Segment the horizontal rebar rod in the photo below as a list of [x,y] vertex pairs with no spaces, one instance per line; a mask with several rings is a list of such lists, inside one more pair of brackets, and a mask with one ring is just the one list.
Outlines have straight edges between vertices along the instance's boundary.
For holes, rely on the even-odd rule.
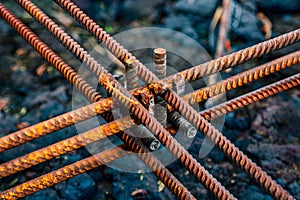
[[290,89],[299,85],[300,83],[300,73],[297,74],[292,76],[261,88],[238,97],[231,100],[218,105],[200,112],[200,115],[204,116],[208,121],[212,118],[216,118],[221,116],[240,108],[271,96],[283,91]]
[[[189,170],[192,173],[199,179],[202,184],[218,198],[234,198],[217,180],[210,175],[208,171],[203,168],[170,134],[164,129],[154,117],[150,115],[146,109],[108,73],[104,70],[99,79],[99,82],[103,85],[107,92],[117,99],[127,107],[133,115],[151,130],[154,134],[168,150],[176,156]],[[121,51],[119,55],[123,55],[121,48],[125,49],[122,47],[106,33],[74,4],[74,3],[68,0],[64,1],[57,0],[57,3],[68,11],[74,17],[82,24],[84,23],[88,29],[92,30],[92,29],[100,31],[95,35],[100,36],[96,39],[102,40],[99,38],[106,39],[106,46],[110,49]],[[158,81],[158,78],[150,71],[146,67],[136,60],[139,66],[146,75],[142,77],[148,77],[147,82],[151,82],[153,80]],[[120,58],[126,65],[126,60],[130,60],[135,59],[133,56]]]
[[[101,75],[106,74],[110,75],[91,57],[75,42],[66,40],[64,39],[68,39],[66,34],[61,30],[56,29],[57,33],[53,32],[53,34],[59,37],[59,33],[61,37],[60,40],[63,41],[67,41],[66,46],[78,57],[89,66],[92,71],[96,73],[99,77],[99,82],[103,81],[102,85],[103,83],[105,86],[105,82],[108,86],[109,85],[111,84],[106,82],[105,77],[102,77],[103,80],[101,80]],[[34,12],[37,16],[38,19],[38,16],[45,18],[41,18],[41,19],[42,24],[44,19],[44,26],[46,23],[50,23],[48,28],[51,30],[51,28],[55,28],[56,27],[50,19],[36,7],[28,1],[27,2],[27,10],[31,11],[34,16]],[[118,96],[121,96],[121,98],[126,98],[119,93]],[[26,4],[26,0],[22,2]],[[22,6],[26,7],[25,5]],[[111,78],[110,76],[107,77]]]
[[[233,160],[236,164],[256,181],[270,194],[275,198],[280,198],[293,199],[293,197],[277,183],[232,143],[200,115],[188,104],[182,101],[178,95],[170,90],[168,90],[161,96],[186,118],[194,124],[202,133],[210,138],[218,147],[218,148],[224,152],[226,156]],[[110,50],[117,56],[116,50],[120,55],[124,55],[127,51],[108,34],[94,22],[85,14],[72,2],[68,0],[55,0],[58,4],[68,12],[100,41],[104,42],[109,50]],[[185,152],[185,149],[180,147],[173,139],[168,137],[170,135],[161,126],[138,102],[135,104],[127,99],[123,99],[122,101],[139,120],[148,127],[163,144],[172,152],[175,148],[178,153]],[[157,77],[144,66],[143,64],[136,60],[141,71],[140,77],[148,83],[152,83],[154,81],[159,81]],[[185,159],[183,161],[188,168],[194,165],[198,166],[198,163],[193,163],[193,158]],[[263,49],[262,54],[271,50],[273,46],[269,45],[269,48],[266,52],[264,48],[259,47],[250,52],[251,53],[250,57],[258,53],[258,49]],[[294,42],[297,38],[296,36],[292,39],[288,38],[286,43],[280,41],[279,45],[274,45],[276,48],[290,42]],[[199,179],[208,189],[212,184],[216,184],[215,180],[209,183]],[[127,59],[134,59],[130,53],[127,57],[117,57],[123,62]],[[214,190],[214,194],[219,198],[228,192],[226,191],[220,192],[220,197]],[[126,91],[123,91],[122,87],[118,87],[119,91],[127,96]],[[199,171],[197,174],[193,173],[195,176],[199,175]],[[246,56],[239,61],[246,59]],[[238,54],[235,58],[240,58]],[[178,155],[179,160],[182,155]],[[105,89],[109,91],[109,87]],[[247,56],[245,51],[244,55]],[[189,163],[186,163],[187,159]]]
[[40,40],[36,34],[32,32],[30,28],[29,28],[17,18],[8,10],[0,3],[0,16],[16,30],[25,40],[53,66],[73,85],[84,95],[91,101],[97,101],[102,98],[99,93],[91,86],[85,81],[66,63],[53,51],[44,42]]
[[80,108],[64,114],[58,116],[32,126],[23,129],[10,134],[0,138],[0,153],[4,151],[23,144],[32,140],[46,135],[59,130],[70,126],[96,116],[110,111],[113,107],[113,103],[111,98],[107,98],[86,106]]
[[[298,29],[279,36],[257,44],[247,48],[237,51],[225,56],[220,57],[215,59],[193,67],[180,72],[179,72],[184,78],[186,82],[190,82],[201,78],[236,66],[252,59],[257,58],[274,51],[295,43],[300,41],[300,29]],[[176,75],[172,75],[163,80],[165,81],[173,81],[176,79]]]
[[86,172],[102,165],[108,163],[124,156],[130,154],[130,152],[121,150],[125,148],[123,144],[122,146],[104,151],[94,155],[71,164],[46,174],[38,177],[34,179],[13,187],[0,193],[0,198],[4,200],[9,200],[22,198],[26,196],[30,195],[41,190],[54,185],[71,178],[78,175]]
[[147,148],[140,143],[135,140],[134,138],[129,135],[125,133],[123,134],[118,134],[119,137],[129,146],[130,150],[137,154],[137,155],[143,162],[149,166],[152,171],[178,198],[183,200],[192,199],[196,199],[180,181],[161,163],[153,154],[149,152]]
[[102,125],[101,126],[80,134],[74,136],[43,148],[37,150],[20,157],[18,157],[5,163],[0,164],[0,177],[5,177],[16,173],[24,170],[31,167],[39,164],[56,157],[67,153],[102,139],[108,137],[121,131],[123,131],[129,128],[135,124],[133,120],[132,121],[130,117],[127,117]]
[[264,64],[251,69],[247,70],[236,75],[230,77],[215,84],[205,87],[183,96],[182,99],[191,104],[193,104],[196,102],[200,102],[217,95],[244,85],[263,77],[274,73],[291,66],[296,64],[300,62],[300,51],[296,51],[272,61],[268,62]]

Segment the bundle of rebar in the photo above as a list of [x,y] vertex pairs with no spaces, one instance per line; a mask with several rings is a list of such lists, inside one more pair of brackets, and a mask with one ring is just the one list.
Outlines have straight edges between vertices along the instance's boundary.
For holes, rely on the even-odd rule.
[[[300,85],[300,74],[297,74],[200,112],[196,111],[191,105],[208,99],[217,95],[244,85],[256,80],[277,72],[300,62],[300,51],[294,52],[264,64],[240,73],[221,81],[182,96],[173,91],[171,84],[176,85],[181,91],[185,84],[236,66],[252,59],[257,58],[300,41],[300,29],[285,34],[247,48],[193,67],[166,77],[167,59],[167,50],[158,47],[154,52],[154,72],[152,72],[126,49],[108,34],[75,4],[69,0],[54,0],[57,4],[72,16],[77,22],[100,42],[125,66],[126,76],[126,85],[120,83],[94,58],[66,32],[30,0],[14,0],[61,43],[96,75],[99,83],[106,91],[110,97],[104,98],[69,65],[49,47],[28,27],[0,2],[0,16],[8,23],[39,53],[52,65],[73,85],[82,93],[91,104],[12,133],[0,138],[0,153],[99,115],[103,117],[107,123],[98,127],[0,164],[0,178],[6,177],[26,169],[108,137],[115,135],[122,140],[123,144],[115,148],[108,149],[90,157],[86,158],[0,192],[1,199],[19,199],[88,171],[97,167],[133,153],[137,155],[169,189],[179,199],[196,199],[187,187],[176,178],[152,152],[163,146],[181,162],[187,170],[197,178],[202,185],[218,199],[237,199],[188,152],[173,136],[178,128],[182,128],[186,137],[192,138],[201,133],[210,139],[232,162],[239,167],[264,190],[275,199],[295,199],[286,190],[249,158],[208,121],[232,111],[294,87]],[[121,105],[129,110],[128,115],[115,120],[112,116],[112,109]],[[148,93],[149,101],[141,101],[140,93]],[[138,87],[138,79],[145,81],[145,85]],[[153,104],[160,105],[163,109],[154,109]],[[133,131],[133,135],[126,131]]]

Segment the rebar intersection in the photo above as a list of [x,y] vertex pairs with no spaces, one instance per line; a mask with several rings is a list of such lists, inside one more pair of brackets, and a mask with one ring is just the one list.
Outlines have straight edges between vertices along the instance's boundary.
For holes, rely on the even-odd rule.
[[[279,92],[300,85],[299,74],[261,89],[242,96],[230,101],[198,113],[175,93],[164,85],[175,79],[176,75],[166,78],[161,81],[139,61],[97,25],[74,4],[70,1],[55,0],[58,4],[68,12],[100,41],[105,43],[108,49],[120,59],[127,68],[136,69],[133,75],[139,75],[141,79],[150,84],[148,88],[150,93],[165,100],[172,108],[176,110],[205,135],[209,137],[223,152],[267,191],[274,199],[294,199],[279,185],[259,167],[254,163],[208,122],[206,120],[216,117]],[[149,128],[162,144],[182,162],[192,174],[196,176],[201,183],[219,199],[235,199],[232,195],[178,143],[169,133],[147,110],[138,100],[121,85],[79,45],[38,8],[28,0],[15,0],[33,16],[76,56],[82,61],[86,63],[99,78],[99,83],[114,97],[129,108],[134,118]],[[108,122],[111,117],[108,112],[112,109],[114,103],[111,98],[98,100],[102,98],[78,76],[72,69],[63,68],[59,66],[68,66],[56,55],[52,58],[53,52],[29,29],[0,3],[1,16],[9,23],[52,64],[83,93],[93,104],[54,118],[4,137],[0,139],[0,152],[22,144],[36,138],[103,113]],[[58,148],[47,147],[0,165],[0,176],[3,177],[38,163],[72,150],[78,148],[112,134],[117,134],[125,142],[123,147],[138,153],[143,161],[151,167],[156,175],[160,178],[177,197],[181,199],[193,198],[186,188],[170,173],[154,166],[161,165],[155,157],[145,154],[148,150],[144,145],[120,131],[127,129],[135,123],[126,117],[118,121],[113,121],[97,129],[96,133],[86,132],[84,137],[76,136],[56,144]],[[188,82],[224,69],[235,66],[254,57],[257,57],[298,41],[300,37],[299,30],[297,30],[266,42],[212,61],[206,64],[202,64],[203,68],[195,67],[179,73]],[[215,85],[196,93],[196,101],[204,100],[212,96],[244,84],[299,62],[299,53],[297,52],[278,59],[276,63],[266,64],[238,75],[234,79],[225,80]],[[69,166],[60,169],[68,172],[63,179],[59,179],[59,170],[42,176],[41,179],[35,179],[0,193],[1,198],[6,199],[20,198],[76,175],[101,164],[95,160],[88,162],[96,162],[97,164],[90,165],[85,159],[76,163],[76,173],[72,173],[73,168]],[[110,158],[105,157],[113,154],[108,150],[99,154],[109,161],[127,155],[123,154]],[[136,88],[136,83],[132,82],[128,88]],[[105,136],[98,135],[98,130],[102,130]],[[208,91],[203,97],[202,91]],[[228,85],[230,80],[234,85]],[[118,152],[112,148],[112,152]],[[67,145],[62,148],[61,144]],[[201,99],[198,94],[202,94]],[[59,148],[63,149],[60,153]]]

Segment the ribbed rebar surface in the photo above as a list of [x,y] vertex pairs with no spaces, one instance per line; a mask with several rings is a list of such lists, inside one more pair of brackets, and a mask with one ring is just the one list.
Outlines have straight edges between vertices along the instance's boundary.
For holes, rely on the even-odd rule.
[[[80,77],[76,72],[42,41],[24,24],[0,3],[0,16],[4,19],[32,46],[90,101],[95,103],[64,114],[0,138],[0,153],[7,150],[98,115],[103,116],[108,123],[93,129],[14,159],[0,165],[0,177],[5,177],[53,158],[115,134],[123,141],[124,145],[104,151],[9,189],[0,193],[1,199],[16,199],[24,197],[114,160],[134,152],[173,193],[178,199],[196,199],[189,191],[149,150],[149,144],[142,139],[135,138],[123,132],[128,129],[142,132],[147,131],[147,141],[158,139],[217,199],[236,199],[233,195],[223,186],[183,147],[173,138],[174,128],[184,126],[186,130],[186,137],[194,137],[197,131],[194,126],[206,136],[229,158],[244,171],[275,199],[295,199],[241,151],[208,121],[239,108],[296,86],[300,85],[300,75],[298,74],[259,89],[198,113],[188,104],[202,101],[224,92],[238,87],[300,62],[300,55],[298,51],[238,74],[227,79],[185,95],[182,100],[168,85],[174,81],[179,94],[184,90],[184,83],[236,66],[249,60],[271,52],[299,41],[300,37],[300,29],[291,32],[228,55],[219,58],[166,77],[166,50],[159,48],[154,50],[155,73],[153,73],[127,50],[123,47],[82,11],[71,0],[53,0],[78,21],[88,31],[125,65],[127,84],[125,88],[82,47],[34,4],[29,0],[15,0],[52,34],[71,52],[93,72],[97,75],[99,82],[113,98],[102,99],[98,92]],[[132,94],[140,90],[140,87],[130,92],[126,89],[135,89],[138,84],[138,77],[148,84],[145,88],[154,96],[157,102],[164,102],[165,107],[169,106],[169,122],[174,125],[163,128],[166,124],[166,115],[159,122]],[[129,110],[131,115],[114,121],[110,111],[118,104],[125,105]],[[226,32],[225,25],[220,31],[222,38]],[[143,125],[136,128],[131,127],[140,121]],[[226,12],[221,22],[224,26],[226,16]],[[219,45],[218,49],[219,55],[223,46]],[[229,1],[224,1],[227,10]],[[149,130],[154,134],[151,136]]]

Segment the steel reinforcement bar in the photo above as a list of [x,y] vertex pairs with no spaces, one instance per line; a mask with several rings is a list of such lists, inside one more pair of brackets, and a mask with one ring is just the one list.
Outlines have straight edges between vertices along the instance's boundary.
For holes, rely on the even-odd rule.
[[49,47],[43,42],[39,39],[37,35],[32,32],[26,25],[19,20],[8,10],[0,3],[0,16],[12,26],[26,41],[52,65],[73,85],[84,95],[90,100],[98,101],[101,97],[99,93],[91,86],[85,81],[66,63]]
[[[211,187],[215,189],[213,193],[220,196],[218,197],[225,196],[231,199],[234,197],[219,183],[194,159],[192,157],[170,134],[150,115],[146,116],[148,117],[158,125],[160,131],[164,134],[156,135],[161,142],[168,148],[170,142],[173,144],[171,149],[168,149],[172,152],[179,158],[185,155],[184,160],[189,160],[193,159],[193,165],[187,166],[189,170],[191,166],[196,168],[202,173],[206,175],[205,177],[201,179],[195,174],[208,190],[212,191]],[[147,113],[147,111],[136,99],[129,93],[103,68],[99,66],[99,83],[104,86],[106,90],[121,102],[128,106],[131,111],[136,107],[140,110],[134,112],[137,117],[140,118],[139,113]],[[153,73],[151,72],[145,67],[145,72],[150,74],[150,77],[155,77]],[[124,60],[125,65],[127,62],[125,61],[135,59],[131,57]],[[171,141],[165,139],[166,136]],[[149,124],[146,124],[150,130]],[[182,159],[183,164],[188,165],[183,161]],[[190,172],[195,173],[191,169]],[[177,148],[180,152],[178,154]],[[149,122],[149,119],[146,121]]]
[[[212,74],[231,68],[250,60],[254,58],[257,58],[274,51],[295,43],[300,41],[300,29],[298,29],[279,36],[257,44],[247,48],[232,53],[228,55],[217,58],[213,60],[193,67],[180,72],[179,72],[185,80],[187,82],[193,81]],[[174,81],[177,77],[173,75],[164,81],[169,81]]]
[[296,64],[300,62],[300,51],[296,51],[277,59],[256,67],[245,71],[230,77],[215,84],[202,88],[191,93],[183,96],[183,100],[193,105],[195,102],[200,102],[217,95],[236,88],[268,75],[272,74],[286,68]]
[[14,159],[4,163],[0,164],[0,177],[5,177],[16,173],[24,170],[31,167],[39,164],[56,157],[67,153],[107,137],[112,136],[112,135],[125,130],[129,128],[135,124],[133,119],[132,121],[130,117],[127,117],[102,125],[101,126],[80,134],[74,136],[43,148],[37,150],[20,157]]
[[248,93],[238,97],[231,100],[218,105],[200,112],[200,114],[208,120],[219,117],[228,113],[258,101],[287,90],[300,85],[300,75],[299,73],[297,74],[292,76],[264,87]]
[[[293,197],[269,176],[259,167],[224,136],[201,116],[190,106],[185,102],[183,102],[177,94],[170,90],[166,90],[162,95],[164,99],[184,116],[192,122],[202,133],[210,138],[218,147],[218,148],[224,152],[226,156],[233,160],[236,164],[256,181],[271,195],[275,198],[294,199]],[[113,50],[117,49],[120,53],[124,48],[121,46],[106,33],[94,22],[75,5],[75,4],[68,0],[63,1],[61,0],[55,0],[58,4],[71,14],[74,18],[88,30],[100,41],[104,42],[108,48],[108,49]],[[136,104],[125,99],[122,102],[129,108],[131,112],[141,120],[148,128],[152,130],[155,135],[164,145],[169,138],[165,138],[164,131],[160,125],[156,120],[152,118],[150,114],[137,103]],[[154,81],[159,81],[157,77],[138,61],[136,61],[141,71],[140,75],[146,82],[151,83]],[[280,43],[277,47],[281,46],[289,42],[294,42],[298,37],[294,37],[286,42]],[[171,151],[177,146],[172,142],[170,146],[171,147],[165,146]],[[117,88],[122,93],[127,95],[123,89],[116,84]],[[267,50],[263,49],[262,54],[271,50],[273,45],[269,45],[270,48]],[[122,58],[118,57],[123,63],[126,57]],[[256,52],[250,52],[252,56]],[[122,52],[128,52],[126,49]],[[129,58],[133,58],[130,55],[129,53]],[[119,94],[115,94],[116,98]],[[109,91],[108,87],[105,88]],[[240,61],[244,59],[243,57]]]
[[46,174],[40,176],[34,179],[13,187],[0,193],[0,198],[4,200],[13,200],[22,198],[44,189],[52,186],[66,180],[78,175],[86,172],[102,165],[110,162],[127,155],[131,152],[120,150],[125,148],[124,145],[116,148],[107,150],[94,155],[71,164]]
[[[66,142],[65,140],[64,143],[55,144],[54,146],[52,145],[43,149],[41,149],[35,152],[33,152],[29,154],[24,157],[18,158],[14,160],[7,163],[4,163],[3,166],[4,171],[8,171],[7,169],[10,169],[11,165],[15,166],[15,169],[19,168],[22,169],[22,167],[30,167],[31,164],[38,164],[37,160],[44,162],[46,157],[46,159],[49,159],[53,157],[53,155],[54,155],[66,153],[66,149],[70,150],[76,147],[80,146],[80,141],[84,143],[88,141],[81,141],[81,139],[77,137],[76,138],[72,138],[68,140],[67,139],[68,143],[73,144],[70,146],[63,146],[67,143]],[[180,194],[185,196],[183,197],[192,197],[185,192]],[[179,194],[178,192],[174,191],[174,194]],[[31,163],[26,162],[29,160],[31,160]],[[14,172],[13,172],[9,171],[9,173],[16,173]],[[180,186],[181,187],[176,187],[177,189],[182,187]],[[97,71],[100,73],[101,75],[101,71]],[[64,150],[60,152],[59,150]],[[172,181],[172,185],[174,185],[173,183]],[[21,167],[19,166],[24,165]],[[133,125],[133,123],[130,124]],[[25,160],[26,164],[24,162]],[[187,191],[186,188],[185,191]],[[92,138],[87,138],[90,139]],[[33,158],[35,159],[31,159],[32,158]],[[148,166],[151,167],[153,166]]]
[[110,111],[113,107],[113,102],[111,98],[107,98],[94,103],[69,112],[39,123],[15,132],[0,138],[0,153],[4,151],[23,144],[34,139],[44,136],[53,132],[57,131],[75,124],[88,119],[105,113]]

